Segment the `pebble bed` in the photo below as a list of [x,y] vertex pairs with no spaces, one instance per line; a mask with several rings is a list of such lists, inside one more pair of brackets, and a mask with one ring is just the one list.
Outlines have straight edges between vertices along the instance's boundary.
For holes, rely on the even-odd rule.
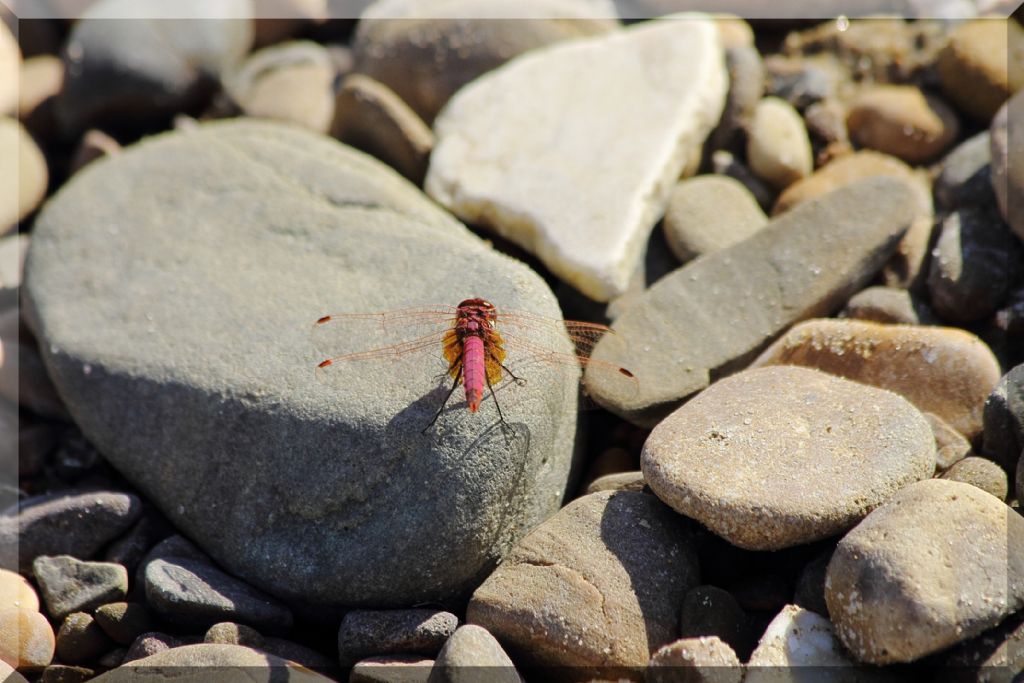
[[[0,457],[7,508],[0,510],[0,679],[11,681],[227,680],[392,682],[497,681],[1009,681],[1024,678],[1024,232],[1024,27],[974,0],[911,3],[925,19],[770,20],[696,14],[624,20],[606,0],[521,0],[498,21],[488,0],[373,0],[356,19],[328,19],[322,3],[289,0],[289,19],[105,20],[119,0],[98,0],[89,16],[72,21],[17,19],[0,5],[0,188],[0,252]],[[447,390],[444,369],[408,355],[359,366],[334,387],[314,380],[322,354],[309,328],[321,315],[455,303],[474,296],[506,309],[611,324],[583,375],[587,399],[578,398],[578,373],[535,363],[470,412],[458,392],[426,431]],[[252,0],[216,0],[226,16],[253,16]],[[340,341],[364,351],[375,339],[351,333]],[[621,364],[636,381],[606,372]]]

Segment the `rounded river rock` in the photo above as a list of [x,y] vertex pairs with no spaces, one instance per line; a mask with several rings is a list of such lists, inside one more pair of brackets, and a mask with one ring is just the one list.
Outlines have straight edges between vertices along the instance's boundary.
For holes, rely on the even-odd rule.
[[[109,461],[154,501],[170,521],[232,574],[279,598],[310,603],[398,607],[467,593],[521,534],[557,510],[566,488],[576,424],[577,378],[536,362],[522,369],[530,384],[495,388],[511,429],[503,432],[490,396],[473,415],[456,395],[430,431],[423,432],[448,392],[440,342],[423,346],[424,353],[356,366],[340,387],[316,382],[313,368],[325,357],[312,346],[311,324],[326,313],[379,311],[429,304],[455,304],[469,296],[487,297],[501,310],[513,308],[559,318],[558,306],[542,279],[516,260],[498,255],[389,168],[332,140],[281,124],[230,121],[155,137],[86,168],[68,183],[37,220],[29,256],[26,313],[33,319],[50,373],[77,424]],[[383,340],[343,334],[336,340],[356,351],[381,345]]]
[[935,461],[934,439],[927,420],[909,403],[898,395],[802,368],[780,367],[746,371],[717,382],[660,423],[647,439],[640,462],[647,482],[657,496],[681,513],[699,521],[732,544],[750,550],[774,550],[818,540],[846,530],[905,485],[932,475]]

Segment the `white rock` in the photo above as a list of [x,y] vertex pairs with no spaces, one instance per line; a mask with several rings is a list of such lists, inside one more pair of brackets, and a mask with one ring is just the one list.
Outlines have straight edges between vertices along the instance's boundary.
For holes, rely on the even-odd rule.
[[16,39],[5,23],[0,20],[0,115],[13,114],[17,106],[19,90],[18,85],[22,58],[19,46]]
[[595,300],[605,301],[624,292],[651,230],[663,212],[673,184],[721,115],[727,86],[723,52],[715,23],[702,15],[677,15],[596,37],[569,41],[523,54],[464,87],[450,101],[434,123],[437,140],[425,184],[426,192],[466,221],[485,225],[537,255],[554,273]]
[[454,0],[377,0],[367,6],[360,15],[360,20],[446,18],[469,19],[515,19],[538,18],[565,19],[615,19],[618,15],[613,0],[517,0],[513,2],[489,2]]
[[[815,674],[813,680],[834,682],[845,681],[889,681],[888,675],[881,671],[859,666],[843,649],[829,620],[813,612],[794,605],[787,605],[769,624],[747,663],[747,673],[743,683],[777,683],[806,680],[811,671]],[[804,667],[816,667],[811,670]]]
[[812,148],[803,119],[792,105],[778,97],[765,97],[757,105],[748,131],[747,154],[750,167],[758,177],[778,189],[784,189],[796,181],[809,175],[813,169]]

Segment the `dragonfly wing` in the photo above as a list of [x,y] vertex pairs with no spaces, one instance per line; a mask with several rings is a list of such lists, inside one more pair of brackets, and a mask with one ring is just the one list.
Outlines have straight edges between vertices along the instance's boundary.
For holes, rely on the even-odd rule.
[[324,384],[340,387],[352,384],[353,373],[364,373],[372,371],[372,366],[379,364],[393,366],[395,374],[401,374],[398,365],[416,359],[421,365],[423,358],[434,356],[437,362],[429,365],[429,372],[445,371],[442,350],[442,335],[432,332],[417,338],[404,341],[397,344],[350,353],[325,359],[319,363],[316,369],[317,379]]
[[390,348],[395,347],[409,340],[432,334],[440,341],[442,335],[454,322],[456,309],[450,306],[438,305],[374,313],[342,313],[323,316],[314,323],[311,335],[314,346],[325,357],[334,357],[352,354],[364,350]]

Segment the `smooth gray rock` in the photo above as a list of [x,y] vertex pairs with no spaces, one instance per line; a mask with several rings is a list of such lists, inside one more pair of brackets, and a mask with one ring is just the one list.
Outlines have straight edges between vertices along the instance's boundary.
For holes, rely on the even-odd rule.
[[244,57],[252,43],[252,0],[183,0],[175,5],[178,16],[192,18],[125,19],[138,13],[132,0],[102,0],[91,6],[75,24],[63,52],[66,76],[63,87],[55,102],[57,120],[67,135],[74,135],[95,124],[154,122],[202,104],[217,87],[221,74]]
[[70,556],[40,556],[33,561],[33,572],[48,612],[53,618],[59,620],[74,612],[89,612],[103,604],[124,599],[128,588],[128,574],[123,566],[111,563],[93,562],[84,562]]
[[896,287],[874,286],[865,289],[851,297],[843,311],[841,316],[852,318],[890,324],[937,324],[938,321],[928,307],[908,290]]
[[1024,363],[1013,368],[1002,377],[985,402],[983,416],[983,453],[1003,467],[1012,476],[1016,469],[1016,463],[1024,449]]
[[205,627],[221,621],[237,621],[257,627],[280,632],[286,631],[291,627],[293,618],[289,609],[274,599],[209,565],[181,558],[170,560],[157,559],[149,562],[145,571],[145,590],[148,605],[169,622],[186,628]]
[[994,207],[965,206],[952,212],[942,221],[939,236],[933,251],[927,282],[932,307],[943,320],[961,324],[977,321],[990,316],[1005,299],[1017,277],[1024,271],[1024,246],[1010,231]]
[[996,202],[991,175],[990,135],[987,131],[983,131],[962,142],[942,160],[940,171],[934,182],[933,190],[937,207],[947,210],[966,205],[977,206],[991,206]]
[[[76,175],[35,223],[26,286],[26,311],[37,323],[49,369],[82,430],[116,468],[149,495],[171,522],[231,573],[275,595],[322,605],[405,606],[467,593],[523,532],[557,509],[567,484],[576,426],[577,376],[544,363],[523,364],[528,385],[495,387],[511,429],[502,430],[490,396],[474,415],[456,395],[433,428],[423,433],[449,388],[437,341],[417,356],[359,364],[339,387],[317,382],[313,368],[325,357],[314,346],[309,328],[324,313],[377,311],[430,303],[456,304],[468,295],[486,296],[498,307],[561,317],[545,281],[519,262],[496,253],[389,168],[334,141],[281,124],[231,121],[152,138]],[[363,351],[388,340],[340,335],[337,341]],[[67,291],[89,291],[87,299],[71,301]],[[567,339],[550,339],[560,351],[572,349]],[[414,338],[432,330],[428,324],[410,332]]]
[[629,368],[638,378],[640,390],[628,396],[617,395],[598,380],[588,384],[592,394],[605,408],[640,425],[653,426],[682,400],[709,385],[711,377],[742,366],[779,333],[797,321],[832,312],[865,284],[890,257],[904,232],[914,219],[917,199],[912,188],[897,179],[878,177],[867,179],[802,204],[776,218],[749,239],[688,264],[656,283],[613,323],[625,353],[599,342],[593,358]]
[[30,574],[33,560],[40,555],[69,555],[82,559],[89,559],[101,550],[104,545],[131,527],[141,513],[142,505],[134,495],[107,491],[96,491],[83,493],[56,493],[29,498],[0,513],[0,557],[5,567],[16,568],[23,574]]
[[458,626],[458,618],[450,612],[427,609],[404,609],[400,610],[352,610],[343,617],[338,634],[339,660],[343,666],[350,666],[369,656],[400,653],[411,654],[435,655]]

